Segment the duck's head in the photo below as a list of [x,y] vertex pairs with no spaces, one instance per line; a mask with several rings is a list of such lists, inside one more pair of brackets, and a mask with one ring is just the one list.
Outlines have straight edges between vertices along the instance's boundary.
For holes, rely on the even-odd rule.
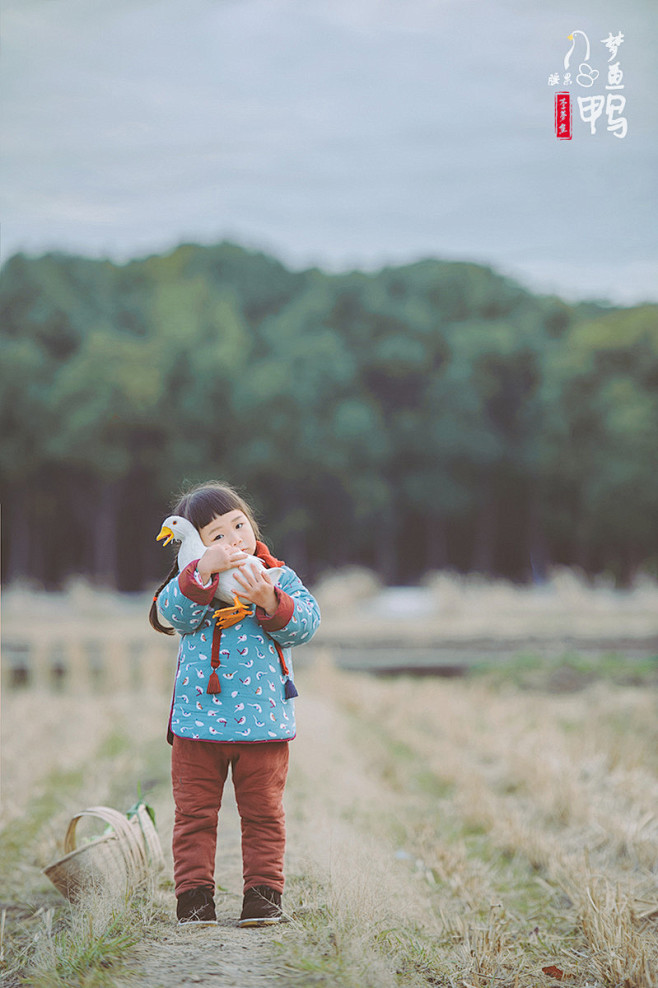
[[180,516],[170,515],[163,523],[159,533],[156,537],[156,541],[163,541],[163,545],[168,545],[171,541],[181,542],[190,534],[197,531],[190,521]]

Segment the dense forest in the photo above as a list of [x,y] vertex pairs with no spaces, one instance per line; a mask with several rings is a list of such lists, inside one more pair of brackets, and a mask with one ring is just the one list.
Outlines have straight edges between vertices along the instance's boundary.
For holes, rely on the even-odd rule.
[[327,274],[318,269],[293,273],[272,257],[225,243],[212,247],[189,246],[124,265],[57,254],[9,258],[0,273],[0,495],[2,500],[3,580],[29,577],[55,589],[76,572],[124,590],[140,590],[165,574],[171,557],[153,540],[172,501],[186,484],[209,478],[224,479],[248,492],[272,548],[308,579],[347,562],[373,566],[387,582],[412,582],[426,570],[448,567],[540,581],[552,563],[577,564],[591,574],[607,571],[624,584],[640,566],[656,570],[658,552],[658,305],[619,308],[535,295],[484,266],[428,260],[369,273]]

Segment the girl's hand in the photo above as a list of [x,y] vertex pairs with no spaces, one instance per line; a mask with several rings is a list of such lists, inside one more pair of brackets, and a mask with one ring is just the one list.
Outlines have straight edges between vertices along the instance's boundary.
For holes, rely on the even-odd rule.
[[208,548],[201,557],[197,566],[197,570],[202,581],[206,583],[211,575],[231,569],[237,566],[242,566],[250,558],[247,553],[239,549],[224,545],[218,544]]
[[235,582],[240,584],[245,589],[239,592],[239,596],[261,607],[269,616],[277,610],[278,603],[274,587],[265,570],[256,570],[248,566],[239,570],[235,575]]

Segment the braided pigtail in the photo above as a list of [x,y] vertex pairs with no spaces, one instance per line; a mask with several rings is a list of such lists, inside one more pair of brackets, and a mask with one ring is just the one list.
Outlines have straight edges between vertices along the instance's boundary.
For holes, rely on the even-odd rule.
[[174,629],[170,627],[162,625],[159,619],[157,605],[157,598],[160,593],[169,582],[178,572],[178,563],[176,559],[170,571],[163,582],[157,590],[153,598],[149,613],[149,621],[154,630],[169,635],[175,634]]

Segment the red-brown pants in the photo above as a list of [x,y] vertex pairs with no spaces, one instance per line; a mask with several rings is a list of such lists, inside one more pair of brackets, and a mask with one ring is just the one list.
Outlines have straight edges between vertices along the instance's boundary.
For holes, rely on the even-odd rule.
[[244,891],[255,885],[265,884],[282,893],[284,885],[283,863],[285,846],[285,823],[282,799],[287,774],[289,753],[289,741],[252,743],[220,743],[186,739],[174,735],[172,754],[172,778],[175,807],[175,819],[172,844],[176,895],[197,887],[215,888],[214,872],[218,818],[224,784],[231,765],[236,800],[241,820]]

